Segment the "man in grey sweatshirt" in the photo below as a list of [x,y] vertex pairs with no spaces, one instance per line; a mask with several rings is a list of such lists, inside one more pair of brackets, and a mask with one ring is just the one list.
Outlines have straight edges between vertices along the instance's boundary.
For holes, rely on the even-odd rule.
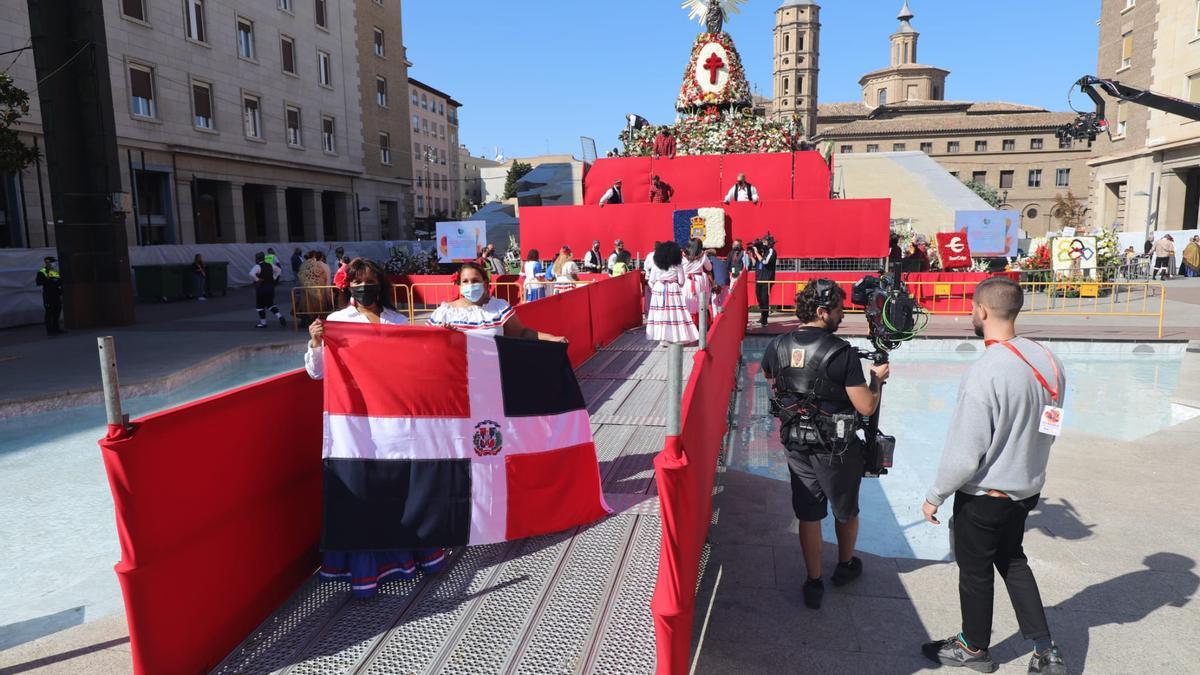
[[924,644],[921,651],[932,660],[950,666],[964,666],[984,673],[998,668],[988,652],[991,636],[995,568],[1004,580],[1023,636],[1036,644],[1028,672],[1066,675],[1066,667],[1057,647],[1052,641],[1038,587],[1022,547],[1026,518],[1036,504],[1043,488],[1050,449],[1060,430],[1066,382],[1063,364],[1044,346],[1016,335],[1015,322],[1024,301],[1021,286],[1011,279],[995,277],[981,282],[975,290],[972,320],[977,335],[985,339],[985,354],[967,370],[961,382],[956,407],[936,480],[926,496],[922,509],[928,522],[939,525],[936,513],[945,500],[954,494],[952,534],[958,568],[962,629],[956,636]]

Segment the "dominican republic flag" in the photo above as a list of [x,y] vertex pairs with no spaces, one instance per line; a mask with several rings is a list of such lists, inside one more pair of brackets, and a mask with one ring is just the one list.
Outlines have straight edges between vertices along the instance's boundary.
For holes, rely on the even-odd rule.
[[673,212],[673,238],[682,248],[686,248],[690,239],[697,238],[702,240],[704,248],[720,249],[724,247],[726,240],[726,225],[724,209],[718,208],[681,209]]
[[329,322],[325,328],[324,497],[323,549],[352,551],[446,547],[493,543],[557,531],[592,522],[610,512],[602,496],[599,470],[587,409],[564,344],[494,336],[472,335],[444,329]]

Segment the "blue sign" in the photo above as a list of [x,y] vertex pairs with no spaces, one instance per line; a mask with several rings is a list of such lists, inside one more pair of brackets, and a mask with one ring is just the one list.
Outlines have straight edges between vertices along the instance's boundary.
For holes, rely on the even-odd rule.
[[972,257],[1014,257],[1018,254],[1017,243],[1020,235],[1019,230],[1020,216],[1018,211],[996,211],[957,211],[955,215],[955,231],[966,231]]

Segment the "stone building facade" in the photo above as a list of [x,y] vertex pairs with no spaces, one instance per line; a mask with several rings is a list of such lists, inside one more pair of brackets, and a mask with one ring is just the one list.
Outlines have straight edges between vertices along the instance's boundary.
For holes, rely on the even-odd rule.
[[997,190],[1002,209],[1020,211],[1022,229],[1032,237],[1061,226],[1055,207],[1058,197],[1070,194],[1085,203],[1090,181],[1087,142],[1059,143],[1054,130],[1074,119],[1074,113],[1054,112],[1035,107],[1003,102],[944,101],[947,70],[917,63],[918,34],[910,24],[914,16],[906,1],[899,15],[900,27],[890,38],[891,65],[862,77],[863,99],[857,102],[820,104],[818,108],[817,139],[831,142],[835,153],[923,151],[961,181],[983,183]]
[[407,91],[409,65],[402,39],[401,3],[357,0],[357,38],[362,118],[363,178],[356,191],[358,217],[365,239],[413,239],[414,180],[413,165],[408,159],[413,151],[413,138],[409,131],[410,101]]
[[[134,210],[126,216],[130,244],[308,241],[358,238],[354,194],[363,166],[354,0],[278,1],[237,6],[205,0],[124,0],[106,5],[105,21],[118,150],[125,190],[132,195]],[[53,220],[44,163],[40,196],[33,166],[20,176],[22,208],[30,223]],[[20,130],[40,138],[41,118],[32,53],[18,57],[11,72],[17,85],[31,92],[31,110]],[[0,50],[28,45],[29,19],[24,0],[1,0],[7,33],[0,35]],[[25,246],[53,245],[53,227],[32,227]]]
[[461,168],[459,160],[458,111],[461,105],[449,95],[415,79],[409,78],[409,85],[412,140],[412,168],[415,179],[415,219],[430,222],[448,218],[455,212]]
[[[1106,113],[1112,135],[1097,138],[1091,164],[1095,171],[1091,199],[1099,224],[1129,231],[1196,229],[1200,208],[1200,122],[1109,98]],[[1193,0],[1102,0],[1097,76],[1200,104],[1200,3]]]
[[816,128],[819,74],[820,24],[820,7],[812,0],[784,0],[775,13],[775,27],[773,33],[773,97],[771,107],[773,120],[782,120],[795,118],[800,121],[806,134],[811,136]]
[[[117,144],[124,190],[132,198],[126,224],[130,245],[396,239],[413,237],[417,194],[427,189],[424,174],[417,190],[415,167],[438,174],[436,204],[451,212],[452,185],[459,181],[457,101],[409,79],[399,0],[268,0],[240,5],[212,0],[114,0],[103,5]],[[41,162],[13,176],[0,176],[0,247],[55,246],[48,168]],[[26,0],[0,0],[0,51],[15,50],[8,72],[30,96],[30,111],[17,128],[26,143],[44,146],[36,71],[30,45],[29,19]],[[437,150],[438,171],[419,160],[429,148]],[[426,108],[420,109],[416,85],[426,91]],[[410,121],[419,115],[427,126],[412,129]]]

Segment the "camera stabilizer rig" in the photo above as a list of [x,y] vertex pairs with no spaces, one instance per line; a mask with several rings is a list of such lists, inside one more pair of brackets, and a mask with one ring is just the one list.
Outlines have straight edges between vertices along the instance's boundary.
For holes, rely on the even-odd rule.
[[[898,269],[890,275],[865,276],[852,287],[851,300],[853,304],[863,307],[868,324],[869,338],[875,350],[858,350],[858,356],[877,365],[889,363],[889,352],[918,335],[928,325],[928,315],[909,294]],[[865,440],[864,477],[876,477],[886,475],[893,462],[896,438],[879,432],[880,405],[871,416],[862,418]]]

